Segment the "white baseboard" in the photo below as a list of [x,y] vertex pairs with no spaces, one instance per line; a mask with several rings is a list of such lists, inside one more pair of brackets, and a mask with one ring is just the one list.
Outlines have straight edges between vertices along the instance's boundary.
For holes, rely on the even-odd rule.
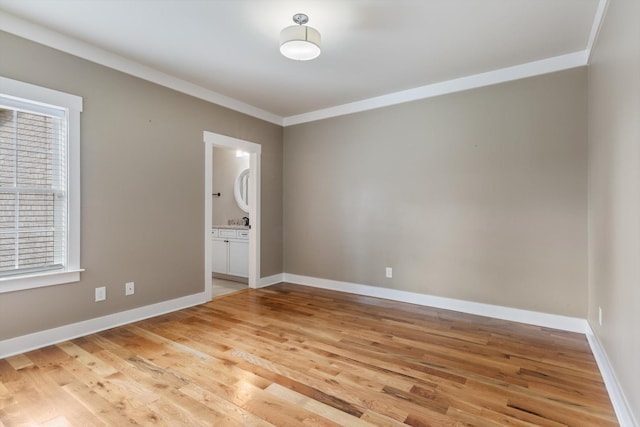
[[98,332],[118,326],[153,317],[190,307],[210,301],[204,292],[196,294],[113,314],[30,334],[0,341],[0,358],[5,358],[14,355],[19,354],[65,341]]
[[604,348],[595,334],[588,323],[586,335],[588,340],[593,354],[602,376],[619,423],[621,427],[637,427],[638,424],[631,410],[631,408],[616,377],[615,373]]
[[359,284],[331,280],[299,275],[284,273],[283,278],[285,282],[310,286],[320,288],[340,291],[410,303],[426,306],[445,309],[506,320],[580,333],[586,333],[588,324],[585,319],[532,311],[488,304],[474,302],[410,292]]
[[279,273],[271,276],[261,278],[257,287],[261,288],[273,285],[279,283],[283,282],[283,278],[284,274],[283,273]]

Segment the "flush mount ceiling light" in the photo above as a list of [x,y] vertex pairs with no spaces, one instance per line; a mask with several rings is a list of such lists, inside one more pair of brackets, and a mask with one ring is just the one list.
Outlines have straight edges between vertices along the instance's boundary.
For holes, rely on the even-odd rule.
[[283,29],[280,34],[280,52],[286,57],[295,60],[310,60],[319,56],[321,52],[320,47],[320,43],[321,39],[320,34],[315,28],[304,25],[310,20],[307,15],[301,13],[293,15],[293,20],[297,25],[290,26]]

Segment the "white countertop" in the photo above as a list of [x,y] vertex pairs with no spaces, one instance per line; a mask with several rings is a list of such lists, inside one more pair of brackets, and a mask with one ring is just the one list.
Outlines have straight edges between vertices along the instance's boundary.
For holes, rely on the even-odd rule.
[[249,228],[249,226],[239,225],[216,225],[211,228],[216,229],[224,229],[243,230],[248,230]]

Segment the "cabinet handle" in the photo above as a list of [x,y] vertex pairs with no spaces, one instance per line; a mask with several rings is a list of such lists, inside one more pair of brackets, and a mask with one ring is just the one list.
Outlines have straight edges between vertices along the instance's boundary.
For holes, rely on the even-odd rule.
[[226,243],[230,242],[228,240],[224,240],[225,244]]

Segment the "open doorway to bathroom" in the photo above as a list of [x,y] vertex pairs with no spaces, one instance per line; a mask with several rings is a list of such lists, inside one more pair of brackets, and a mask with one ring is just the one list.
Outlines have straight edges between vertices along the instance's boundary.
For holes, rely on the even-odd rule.
[[249,239],[248,232],[250,225],[248,202],[249,153],[239,150],[214,145],[212,152],[212,232],[211,236],[212,244],[212,296],[214,297],[234,292],[247,288],[248,282]]
[[205,290],[210,298],[249,287],[256,288],[259,281],[260,173],[260,163],[261,145],[209,132],[204,132],[205,152]]

